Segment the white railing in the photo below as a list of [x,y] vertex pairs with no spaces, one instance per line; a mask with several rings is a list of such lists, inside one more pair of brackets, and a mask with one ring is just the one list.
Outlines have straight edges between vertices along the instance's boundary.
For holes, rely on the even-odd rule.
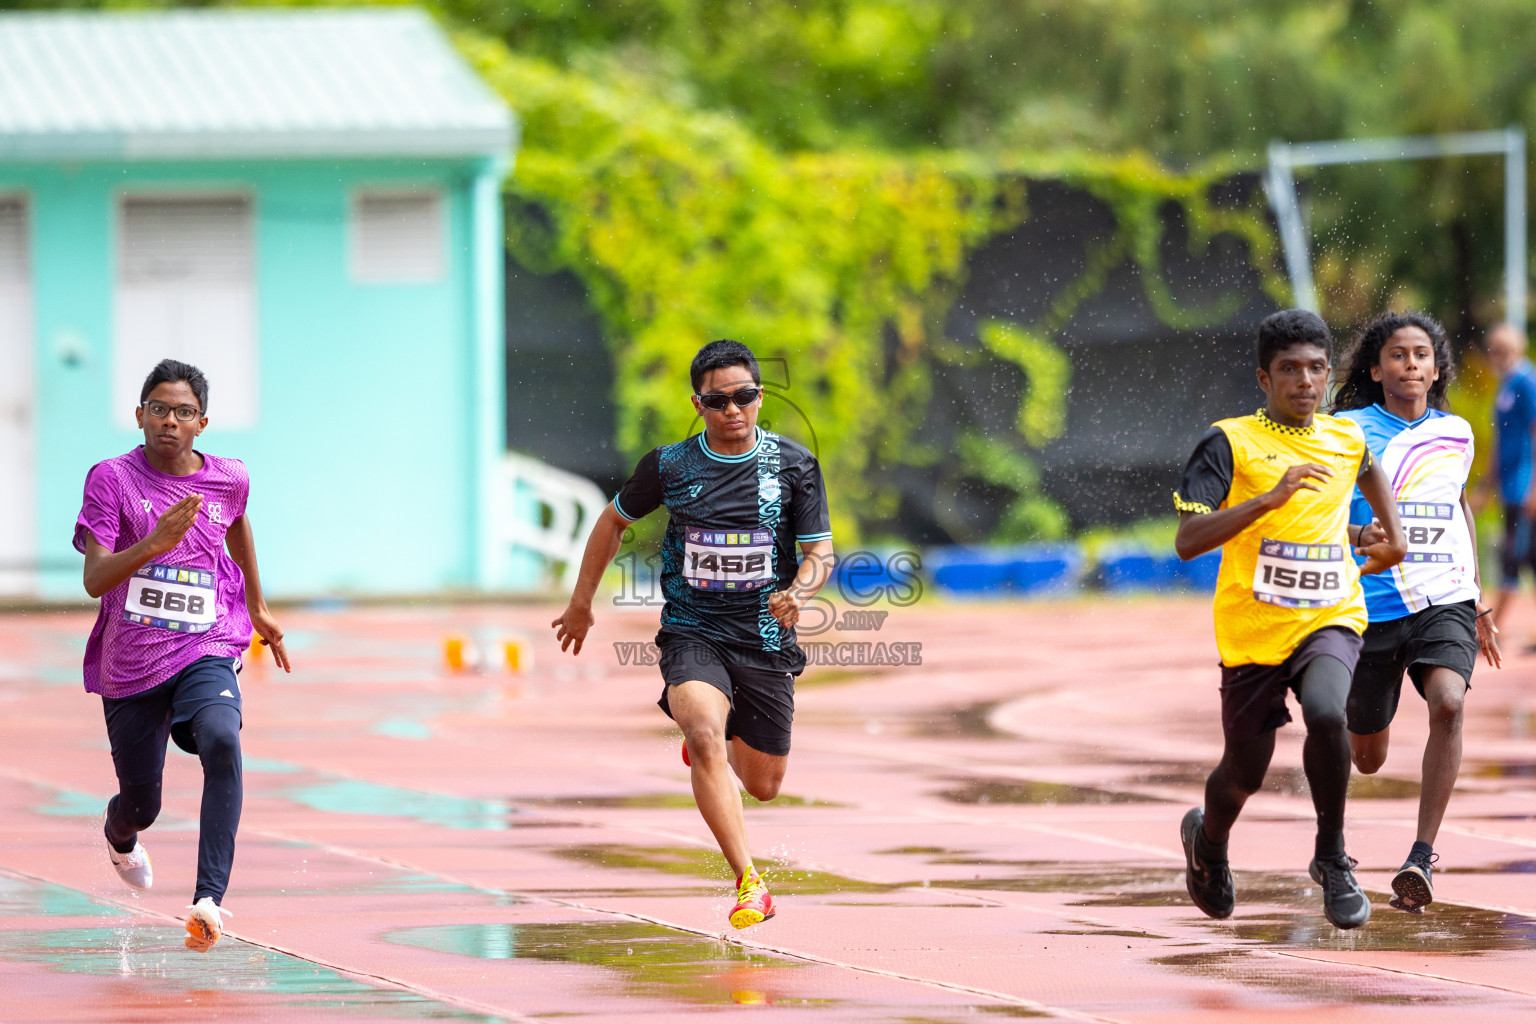
[[504,551],[533,553],[544,560],[544,585],[552,583],[567,591],[574,582],[588,536],[607,502],[606,494],[592,481],[525,455],[509,452],[503,454],[496,488],[498,512],[496,519],[497,540]]

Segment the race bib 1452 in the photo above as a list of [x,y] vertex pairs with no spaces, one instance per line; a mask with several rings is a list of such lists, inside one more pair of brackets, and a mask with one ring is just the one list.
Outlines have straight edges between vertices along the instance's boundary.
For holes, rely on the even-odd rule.
[[1345,547],[1334,544],[1299,544],[1265,538],[1261,542],[1254,573],[1253,590],[1255,599],[1265,603],[1296,608],[1317,608],[1334,606],[1346,598],[1348,578],[1345,569]]
[[773,564],[774,534],[769,530],[725,531],[694,528],[685,530],[682,575],[690,586],[701,589],[722,590],[754,590],[774,582]]
[[214,573],[201,569],[149,563],[129,579],[124,618],[129,621],[184,633],[200,633],[211,629],[217,618],[217,579]]

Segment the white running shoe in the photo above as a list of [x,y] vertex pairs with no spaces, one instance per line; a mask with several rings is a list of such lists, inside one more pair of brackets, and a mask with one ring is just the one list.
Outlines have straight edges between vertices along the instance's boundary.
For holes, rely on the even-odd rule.
[[192,911],[184,924],[188,935],[185,941],[186,947],[199,952],[206,952],[222,937],[222,915],[232,915],[232,911],[215,904],[211,897],[203,897],[188,908]]
[[120,853],[108,843],[111,862],[120,878],[132,888],[146,890],[152,888],[153,880],[151,859],[146,849],[136,840],[134,848],[128,853]]

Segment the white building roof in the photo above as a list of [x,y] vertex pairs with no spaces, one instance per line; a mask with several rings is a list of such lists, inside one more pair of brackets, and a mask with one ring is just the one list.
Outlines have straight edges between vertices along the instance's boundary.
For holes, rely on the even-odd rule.
[[428,16],[410,8],[312,9],[95,13],[0,13],[0,160],[203,159],[262,157],[485,156],[508,153],[514,141],[514,118],[502,100],[479,79]]

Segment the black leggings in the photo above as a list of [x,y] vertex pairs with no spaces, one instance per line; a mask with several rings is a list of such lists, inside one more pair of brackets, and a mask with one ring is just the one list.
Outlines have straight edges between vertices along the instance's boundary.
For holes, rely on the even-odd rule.
[[[240,738],[241,712],[230,704],[213,703],[196,710],[189,723],[192,742],[203,766],[204,781],[201,805],[197,879],[193,902],[207,895],[220,904],[227,888],[235,850],[235,838],[242,807],[243,789]],[[118,715],[109,721],[113,759],[121,790],[108,804],[105,828],[106,838],[119,853],[132,851],[138,833],[152,826],[161,809],[163,767],[171,728],[171,710],[167,706],[155,718],[146,713]]]
[[[1305,668],[1298,691],[1307,733],[1303,753],[1304,769],[1311,792],[1320,833],[1338,833],[1343,830],[1345,801],[1350,773],[1350,750],[1345,721],[1345,707],[1351,684],[1350,670],[1333,656],[1318,655]],[[1208,839],[1223,844],[1248,797],[1261,787],[1274,750],[1275,729],[1248,740],[1227,740],[1222,760],[1207,780],[1204,827]]]

